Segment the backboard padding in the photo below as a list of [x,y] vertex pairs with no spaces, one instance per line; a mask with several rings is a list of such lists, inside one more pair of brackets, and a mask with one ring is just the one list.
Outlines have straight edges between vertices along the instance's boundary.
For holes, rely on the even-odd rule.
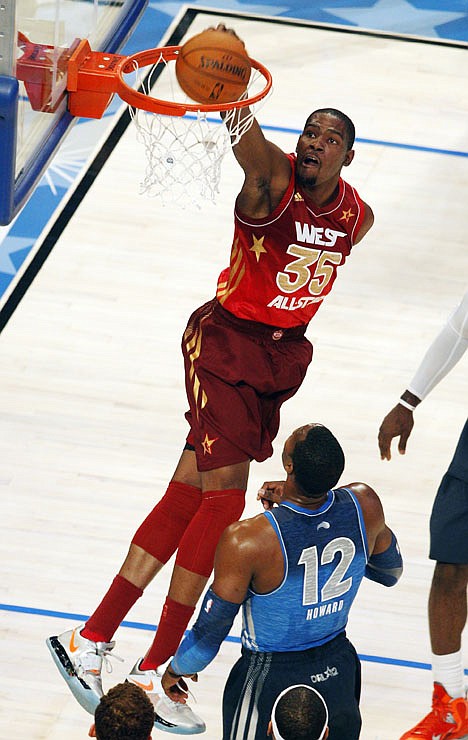
[[[147,0],[97,0],[90,2],[83,0],[17,0],[8,0],[7,33],[3,35],[6,55],[0,67],[0,95],[1,129],[3,146],[0,161],[2,176],[0,183],[0,224],[9,224],[29,196],[70,127],[76,119],[67,111],[66,92],[66,55],[81,38],[87,38],[92,48],[97,51],[118,52],[127,39],[146,6]],[[23,62],[25,46],[33,47],[33,54],[47,56],[51,64],[43,71],[44,85],[42,79],[37,83],[38,70],[30,70],[30,80],[25,82],[28,71]]]

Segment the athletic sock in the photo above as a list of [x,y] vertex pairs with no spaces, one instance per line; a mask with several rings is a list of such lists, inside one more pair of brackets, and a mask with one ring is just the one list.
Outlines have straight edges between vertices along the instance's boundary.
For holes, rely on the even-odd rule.
[[154,640],[145,658],[141,661],[140,670],[156,669],[174,655],[181,641],[190,619],[194,612],[195,607],[182,604],[173,600],[167,596],[162,612]]
[[464,675],[462,657],[462,649],[454,653],[443,655],[432,654],[432,670],[434,682],[441,684],[449,695],[453,698],[461,697],[465,697]]
[[100,604],[92,615],[87,621],[84,628],[81,631],[81,635],[85,638],[97,642],[110,642],[116,630],[128,612],[142,594],[143,590],[133,584],[122,576],[117,575],[114,579],[109,589]]

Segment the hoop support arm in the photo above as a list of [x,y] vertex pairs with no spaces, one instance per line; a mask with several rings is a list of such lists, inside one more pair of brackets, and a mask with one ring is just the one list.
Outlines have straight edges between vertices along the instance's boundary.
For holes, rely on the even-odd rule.
[[30,42],[24,34],[18,33],[18,45],[22,52],[17,62],[16,77],[24,83],[32,110],[51,113],[55,111],[62,101],[62,95],[66,89],[66,74],[70,57],[79,40],[74,41],[69,49]]
[[115,72],[116,65],[128,58],[121,55],[92,51],[88,42],[85,38],[80,43],[70,58],[68,65],[68,78],[67,82],[68,98],[68,109],[72,115],[93,118],[101,118],[117,90],[118,84],[118,78]]

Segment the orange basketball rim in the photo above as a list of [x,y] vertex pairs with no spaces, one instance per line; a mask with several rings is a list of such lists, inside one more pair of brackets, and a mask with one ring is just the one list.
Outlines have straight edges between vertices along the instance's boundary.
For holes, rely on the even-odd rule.
[[129,105],[153,113],[179,117],[189,112],[215,112],[239,109],[255,104],[264,98],[270,91],[272,84],[272,78],[268,69],[258,61],[250,58],[252,69],[257,71],[263,78],[264,84],[262,89],[249,97],[249,91],[238,101],[210,104],[176,102],[156,98],[135,89],[125,81],[124,76],[146,66],[175,62],[182,46],[170,46],[144,50],[128,56],[92,51],[88,41],[83,39],[71,55],[68,64],[68,109],[73,116],[92,118],[101,118],[115,93]]

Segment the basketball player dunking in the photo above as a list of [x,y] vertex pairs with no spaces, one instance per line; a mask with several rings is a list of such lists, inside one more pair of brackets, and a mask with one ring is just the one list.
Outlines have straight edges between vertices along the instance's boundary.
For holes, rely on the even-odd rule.
[[176,550],[177,554],[172,579],[154,640],[145,656],[137,661],[127,679],[146,687],[156,705],[156,726],[171,732],[195,733],[204,731],[204,722],[187,706],[170,701],[161,689],[159,667],[175,653],[213,567],[215,548],[224,529],[242,515],[251,459],[262,461],[272,455],[272,443],[278,431],[281,404],[298,391],[312,358],[312,347],[305,335],[308,324],[333,286],[339,268],[373,224],[372,210],[341,177],[341,170],[353,161],[354,125],[347,115],[332,108],[318,109],[309,116],[292,155],[267,140],[256,120],[232,150],[246,177],[235,204],[235,227],[229,267],[219,276],[216,298],[197,309],[190,318],[182,340],[189,410],[186,415],[190,428],[186,444],[165,494],[135,533],[123,565],[103,599],[86,624],[47,640],[54,660],[77,700],[92,713],[102,694],[101,673],[102,658],[112,649],[111,637],[139,596]]

